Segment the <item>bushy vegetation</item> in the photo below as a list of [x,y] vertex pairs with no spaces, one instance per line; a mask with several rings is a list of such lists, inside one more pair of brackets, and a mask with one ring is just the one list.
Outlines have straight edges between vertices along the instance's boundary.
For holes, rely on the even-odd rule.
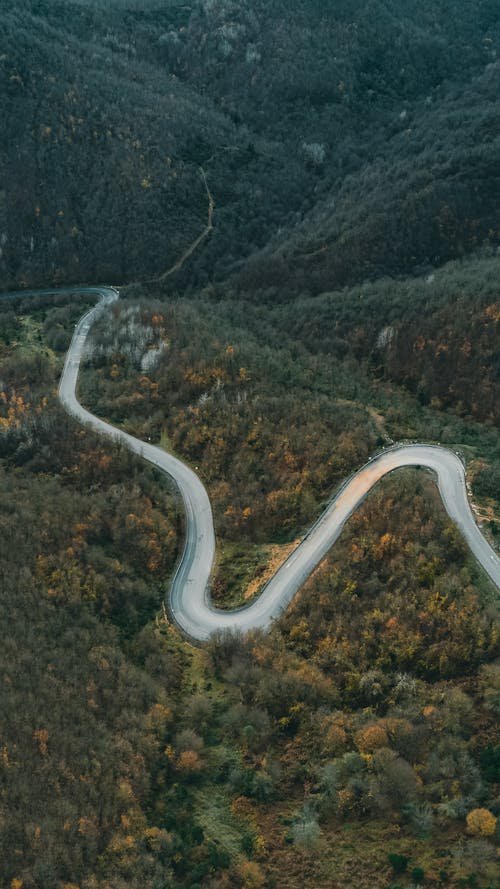
[[[1,882],[6,885],[55,887],[80,881],[94,870],[96,859],[126,840],[127,833],[133,834],[134,871],[129,886],[155,880],[169,868],[163,855],[152,855],[144,812],[150,801],[152,774],[161,751],[162,732],[172,719],[171,699],[182,682],[182,656],[161,645],[151,619],[160,604],[164,577],[172,570],[178,547],[176,508],[166,485],[123,452],[107,445],[71,422],[58,406],[54,390],[61,363],[43,341],[44,324],[49,331],[62,310],[48,304],[31,315],[14,315],[9,344],[0,343],[0,554],[2,703],[0,725],[1,772],[0,817]],[[69,317],[82,313],[74,304],[69,310]],[[169,691],[165,691],[164,676],[169,675]]]
[[[349,359],[321,366],[314,356],[279,339],[282,334],[275,328],[267,341],[254,332],[239,328],[234,320],[223,322],[227,306],[216,311],[208,303],[189,306],[183,301],[174,306],[157,303],[151,306],[117,306],[114,317],[97,326],[90,344],[89,362],[93,372],[82,378],[81,393],[93,409],[133,429],[141,436],[163,440],[199,468],[208,481],[220,533],[231,540],[244,538],[251,542],[266,542],[292,535],[311,520],[320,503],[356,464],[364,462],[382,438],[365,408],[340,397],[351,387]],[[244,325],[244,310],[241,305],[239,320]],[[333,383],[335,369],[340,376]]]

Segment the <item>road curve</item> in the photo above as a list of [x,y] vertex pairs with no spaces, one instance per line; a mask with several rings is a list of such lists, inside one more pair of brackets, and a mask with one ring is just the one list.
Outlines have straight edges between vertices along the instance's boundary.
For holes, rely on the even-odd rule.
[[[82,423],[122,444],[169,475],[174,481],[182,497],[186,516],[184,549],[170,588],[168,605],[175,620],[185,633],[198,641],[206,639],[212,630],[211,626],[205,626],[202,613],[197,624],[190,615],[193,610],[196,614],[196,602],[204,603],[215,554],[215,537],[211,504],[206,490],[197,475],[184,463],[155,445],[141,441],[90,413],[79,403],[76,392],[78,373],[89,330],[92,324],[118,297],[118,291],[108,287],[99,289],[100,300],[97,305],[84,314],[77,324],[67,354],[59,386],[59,397],[66,410]],[[95,289],[84,288],[86,292],[93,293]]]
[[[481,533],[476,523],[468,501],[464,466],[452,451],[438,446],[419,444],[394,446],[369,461],[346,482],[315,524],[266,585],[258,599],[249,606],[231,611],[218,610],[212,605],[209,593],[210,578],[215,554],[215,537],[211,507],[207,492],[197,475],[181,461],[156,446],[141,441],[98,418],[80,405],[76,393],[78,372],[90,326],[97,317],[118,298],[118,291],[109,287],[61,288],[68,291],[99,295],[101,300],[78,321],[68,351],[59,387],[60,401],[70,414],[96,431],[122,443],[131,450],[171,476],[181,493],[186,513],[186,532],[184,549],[169,590],[168,607],[175,621],[184,634],[196,641],[205,641],[216,631],[226,629],[246,631],[256,628],[268,629],[272,623],[286,608],[294,596],[337,539],[346,522],[370,491],[384,475],[403,467],[418,466],[427,468],[435,474],[445,509],[462,533],[473,553],[493,582],[500,589],[500,560]],[[23,291],[24,295],[46,292],[53,291]]]

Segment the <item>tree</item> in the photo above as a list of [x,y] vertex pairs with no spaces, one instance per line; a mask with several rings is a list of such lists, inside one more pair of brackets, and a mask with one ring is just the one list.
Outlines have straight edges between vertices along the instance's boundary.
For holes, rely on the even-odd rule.
[[315,813],[305,805],[298,820],[292,825],[291,834],[293,841],[296,845],[309,852],[313,851],[318,847],[321,836],[321,831]]
[[466,817],[467,829],[470,834],[476,837],[482,838],[491,836],[495,833],[497,820],[493,813],[484,808],[479,808],[471,811]]

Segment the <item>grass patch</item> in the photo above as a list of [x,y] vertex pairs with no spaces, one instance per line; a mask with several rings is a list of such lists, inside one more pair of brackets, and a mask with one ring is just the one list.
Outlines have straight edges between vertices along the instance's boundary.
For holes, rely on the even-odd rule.
[[32,354],[43,353],[49,360],[52,365],[58,366],[61,360],[54,350],[49,347],[45,341],[44,322],[31,316],[18,316],[19,324],[16,333],[16,339],[11,343],[10,348],[13,351],[17,351],[26,356]]
[[251,544],[246,541],[239,543],[226,541],[219,548],[217,562],[211,592],[214,603],[221,608],[234,608],[249,604],[260,594],[262,587],[272,576],[296,545],[298,541],[285,544]]

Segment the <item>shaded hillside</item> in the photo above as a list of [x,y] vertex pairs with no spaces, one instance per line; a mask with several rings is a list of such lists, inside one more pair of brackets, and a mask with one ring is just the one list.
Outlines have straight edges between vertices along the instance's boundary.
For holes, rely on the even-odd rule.
[[69,3],[5,0],[0,52],[2,117],[5,123],[0,136],[0,270],[4,284],[109,279],[118,282],[153,276],[170,267],[202,230],[206,220],[206,196],[199,168],[204,167],[215,202],[214,230],[173,283],[180,288],[233,279],[236,291],[316,292],[375,275],[405,271],[469,252],[485,241],[498,242],[498,116],[494,105],[498,91],[499,7],[492,1],[462,3],[460,17],[449,0],[420,3],[345,2],[328,5],[307,0],[260,2],[139,3],[135,0],[80,0]]
[[497,98],[500,87],[500,63],[493,63],[465,89],[454,88],[452,96],[441,91],[395,116],[388,130],[386,143],[356,172],[336,181],[326,198],[322,197],[296,227],[273,239],[260,254],[252,257],[236,280],[237,286],[251,291],[268,286],[284,293],[315,293],[385,274],[406,273],[441,264],[451,258],[464,256],[484,245],[497,245],[500,241],[498,210],[500,179],[497,162],[500,145],[500,131]]
[[1,133],[0,166],[4,187],[0,195],[3,279],[10,283],[107,279],[118,281],[165,270],[201,231],[206,221],[207,199],[197,159],[191,148],[199,132],[208,132],[211,151],[234,138],[234,126],[189,90],[150,67],[97,42],[91,30],[85,38],[28,12],[22,5],[4,17],[2,35],[2,98],[4,126]]
[[352,351],[357,361],[368,361],[371,373],[378,379],[404,386],[420,403],[438,410],[444,408],[471,421],[478,420],[498,426],[500,398],[499,329],[500,322],[499,259],[496,255],[462,262],[451,262],[429,275],[394,280],[385,278],[341,291],[327,292],[313,299],[301,298],[293,303],[274,307],[273,314],[279,324],[286,327],[302,345],[323,356],[324,361]]

